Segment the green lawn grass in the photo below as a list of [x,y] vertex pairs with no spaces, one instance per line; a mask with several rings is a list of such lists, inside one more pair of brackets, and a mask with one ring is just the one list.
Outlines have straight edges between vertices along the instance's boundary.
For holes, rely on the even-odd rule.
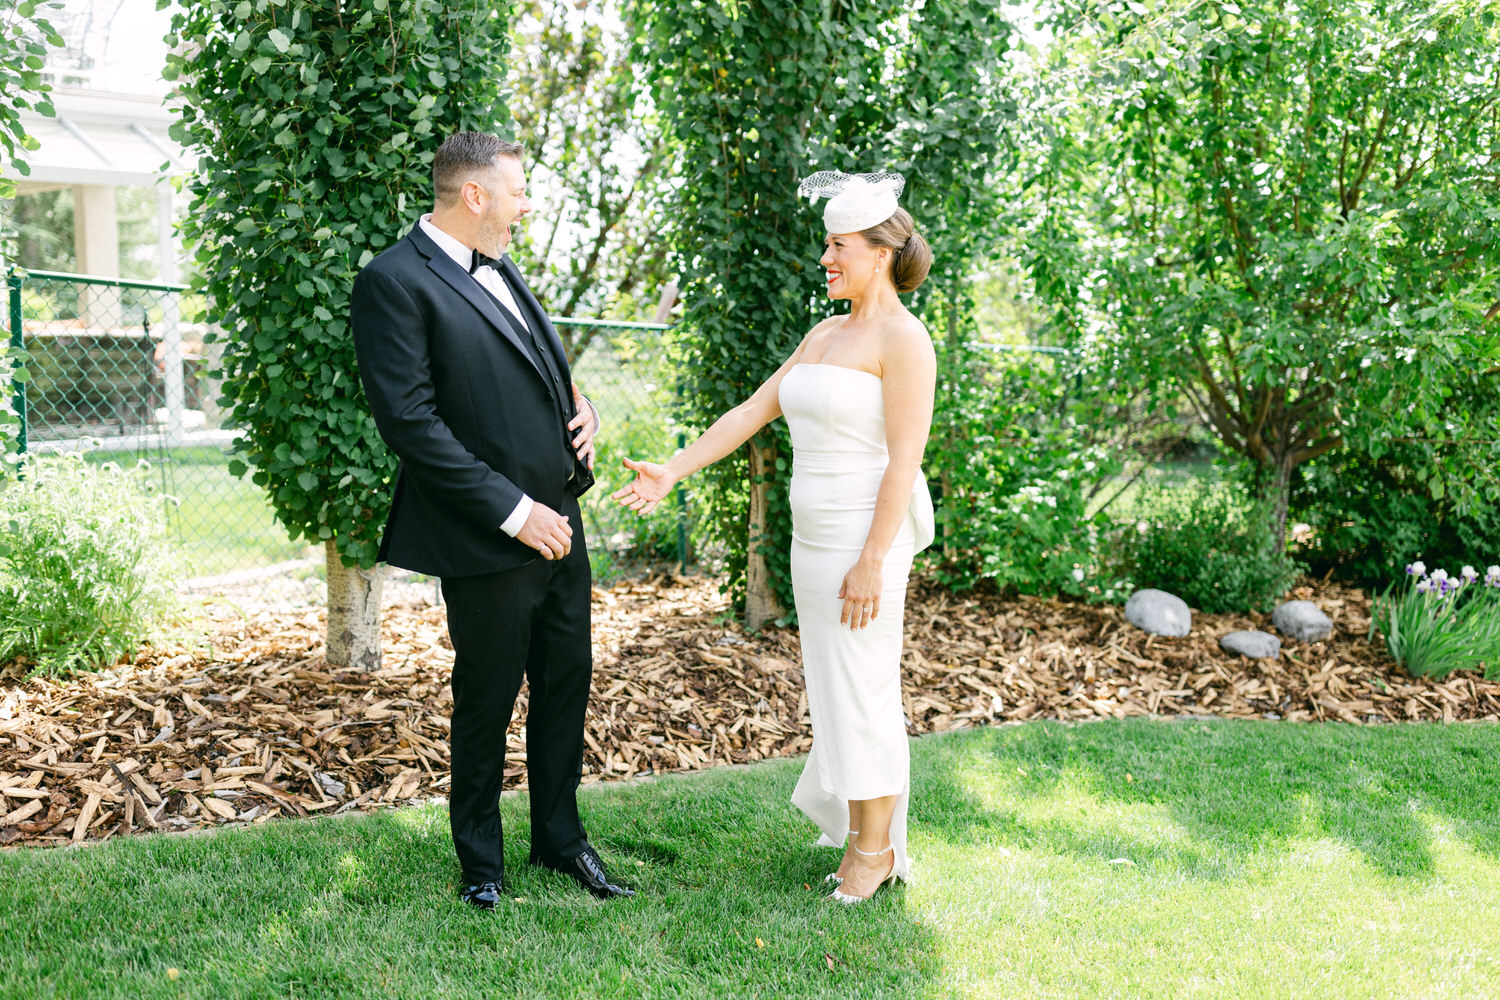
[[488,915],[460,905],[444,809],[430,806],[366,816],[287,822],[197,836],[151,836],[74,849],[13,851],[0,855],[0,994],[15,997],[853,997],[1470,998],[1500,996],[1500,730],[1491,725],[1385,727],[1140,720],[1076,725],[1041,723],[925,738],[915,742],[911,845],[918,880],[854,909],[825,900],[819,880],[835,859],[787,802],[801,760],[585,789],[582,803],[592,836],[613,868],[642,890],[634,901],[596,903],[555,875],[526,866],[525,799],[505,799],[509,901]]

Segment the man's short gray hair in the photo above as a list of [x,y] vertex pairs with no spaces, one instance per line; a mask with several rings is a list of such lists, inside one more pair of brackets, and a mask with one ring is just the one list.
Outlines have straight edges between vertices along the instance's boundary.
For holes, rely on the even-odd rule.
[[449,136],[436,151],[433,162],[433,180],[435,197],[438,202],[448,202],[457,197],[462,185],[476,173],[493,167],[495,159],[500,156],[522,158],[523,145],[490,133],[472,132],[459,132]]

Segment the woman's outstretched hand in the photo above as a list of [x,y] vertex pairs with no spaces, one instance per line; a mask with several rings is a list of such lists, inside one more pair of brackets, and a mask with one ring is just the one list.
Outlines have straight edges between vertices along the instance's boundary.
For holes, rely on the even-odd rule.
[[650,514],[660,501],[667,496],[676,481],[664,465],[625,458],[622,462],[626,468],[636,473],[636,479],[610,496],[621,504],[641,514]]

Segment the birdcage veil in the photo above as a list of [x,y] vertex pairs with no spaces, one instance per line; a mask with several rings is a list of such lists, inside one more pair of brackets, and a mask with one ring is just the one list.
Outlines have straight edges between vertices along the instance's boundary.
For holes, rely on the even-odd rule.
[[897,199],[904,189],[905,179],[901,174],[889,172],[847,174],[841,171],[819,171],[801,180],[798,189],[799,196],[804,196],[815,202],[820,197],[829,199],[824,209],[824,221],[828,231],[834,233],[863,231],[889,219],[898,208]]
[[850,174],[835,170],[817,171],[799,182],[798,195],[815,200],[819,197],[831,198],[843,192],[854,184],[889,186],[898,198],[904,189],[905,179],[902,174],[891,172],[864,173]]

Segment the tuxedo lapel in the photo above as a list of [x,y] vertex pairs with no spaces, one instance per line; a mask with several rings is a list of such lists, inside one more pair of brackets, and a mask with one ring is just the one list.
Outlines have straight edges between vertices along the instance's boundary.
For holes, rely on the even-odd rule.
[[542,341],[551,352],[563,376],[571,380],[570,370],[561,340],[550,320],[521,276],[517,267],[508,255],[501,258],[505,277],[518,303]]
[[518,329],[513,318],[504,314],[508,312],[447,254],[443,252],[418,226],[408,235],[414,245],[427,260],[427,267],[478,310],[493,327],[514,345],[545,383],[548,377],[539,367],[521,338],[530,336],[527,331]]
[[[570,367],[559,336],[550,320],[508,256],[501,256],[502,274],[523,312],[528,315],[532,330],[538,334],[536,339],[540,348],[551,352],[558,372],[567,384],[561,388],[564,399],[560,400],[566,423],[578,416],[580,408],[573,397]],[[595,482],[592,470],[574,456],[574,472],[569,483],[569,490],[576,496],[582,496]]]

